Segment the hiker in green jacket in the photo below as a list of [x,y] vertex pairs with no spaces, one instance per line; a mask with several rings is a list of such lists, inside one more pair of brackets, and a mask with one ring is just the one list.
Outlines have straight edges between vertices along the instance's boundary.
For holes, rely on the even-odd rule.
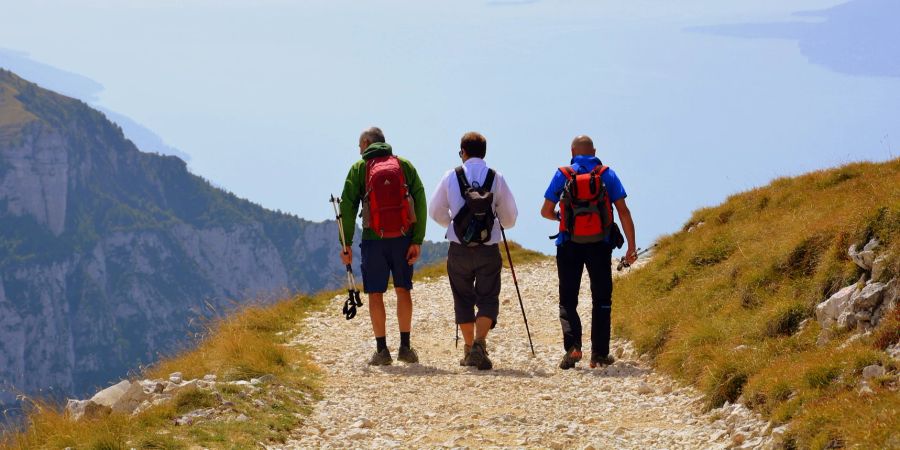
[[[368,296],[369,310],[376,342],[376,350],[369,362],[370,365],[391,365],[392,358],[386,342],[386,313],[383,298],[391,276],[397,297],[397,314],[400,332],[400,344],[397,359],[409,363],[418,363],[418,355],[410,343],[410,337],[413,305],[411,295],[414,263],[418,260],[426,229],[426,201],[424,187],[413,165],[405,159],[394,156],[390,145],[386,143],[383,132],[379,128],[373,127],[362,132],[358,142],[362,159],[351,167],[345,182],[340,205],[346,243],[352,243],[357,213],[362,202],[361,267],[364,291]],[[341,255],[344,264],[351,264],[353,255],[351,246],[346,246]]]

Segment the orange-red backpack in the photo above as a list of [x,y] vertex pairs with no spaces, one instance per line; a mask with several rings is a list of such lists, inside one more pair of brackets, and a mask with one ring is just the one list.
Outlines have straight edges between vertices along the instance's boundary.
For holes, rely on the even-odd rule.
[[578,175],[572,166],[565,166],[559,168],[567,180],[560,199],[560,232],[567,232],[572,241],[578,243],[592,243],[606,240],[610,234],[613,224],[612,206],[606,187],[601,178],[602,174],[608,170],[607,166],[599,164],[592,171]]
[[413,204],[401,165],[398,158],[392,155],[387,155],[366,160],[366,179],[362,210],[363,228],[371,229],[382,238],[394,238],[408,235],[413,225],[416,221]]

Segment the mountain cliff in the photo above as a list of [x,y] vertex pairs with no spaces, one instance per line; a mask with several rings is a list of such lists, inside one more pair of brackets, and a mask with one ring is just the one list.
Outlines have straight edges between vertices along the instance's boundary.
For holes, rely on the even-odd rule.
[[[190,172],[178,157],[144,153],[123,136],[122,129],[80,101],[48,91],[0,69],[0,403],[11,400],[14,393],[56,393],[60,395],[81,395],[188,343],[201,318],[225,312],[239,302],[299,291],[310,292],[336,287],[343,281],[336,253],[336,229],[333,222],[316,223],[266,209],[221,190]],[[439,246],[425,245],[423,263],[437,261],[442,253]]]

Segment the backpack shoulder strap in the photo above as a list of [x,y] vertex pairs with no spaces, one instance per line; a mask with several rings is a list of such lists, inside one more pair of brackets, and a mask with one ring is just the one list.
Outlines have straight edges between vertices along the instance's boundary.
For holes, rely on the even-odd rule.
[[488,172],[483,183],[481,187],[486,191],[486,192],[491,190],[495,177],[495,171],[492,169],[488,169]]
[[455,172],[458,183],[461,197],[465,198],[465,192],[471,188],[466,178],[464,170],[462,166],[455,167]]
[[576,173],[572,166],[563,166],[559,168],[560,172],[565,176],[567,180],[571,180],[576,174]]
[[371,168],[374,162],[370,159],[365,161],[364,170],[364,181],[361,187],[361,192],[362,196],[368,196],[369,190],[369,184],[371,180]]
[[606,172],[609,168],[609,167],[602,164],[602,163],[595,166],[595,167],[592,171],[592,172],[598,174],[596,175],[601,175]]

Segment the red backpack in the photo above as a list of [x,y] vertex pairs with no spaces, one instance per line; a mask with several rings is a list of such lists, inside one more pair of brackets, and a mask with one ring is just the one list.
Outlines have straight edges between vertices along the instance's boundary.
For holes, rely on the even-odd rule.
[[362,210],[363,228],[371,229],[383,238],[395,238],[407,235],[416,221],[413,204],[401,165],[398,158],[392,155],[387,155],[366,160],[366,179]]
[[577,174],[573,167],[569,166],[560,167],[560,171],[564,174],[567,180],[560,201],[560,232],[567,232],[572,241],[578,243],[591,243],[603,241],[608,237],[614,224],[613,220],[612,207],[606,187],[600,176],[609,168],[599,163],[590,173]]

